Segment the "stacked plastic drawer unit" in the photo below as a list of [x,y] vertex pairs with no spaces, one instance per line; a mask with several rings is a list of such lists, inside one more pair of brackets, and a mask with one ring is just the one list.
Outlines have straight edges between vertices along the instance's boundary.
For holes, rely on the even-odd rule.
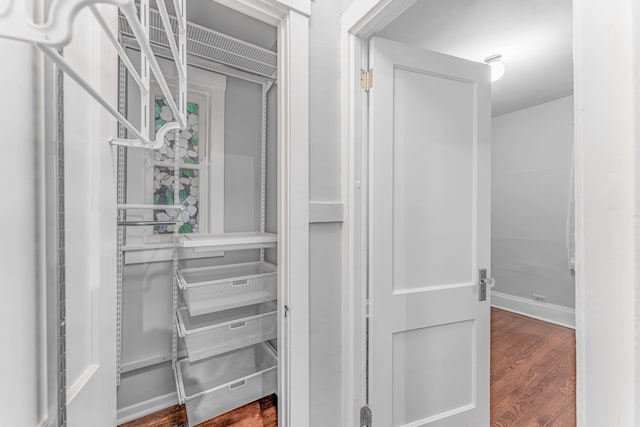
[[[189,427],[243,405],[277,392],[277,355],[275,350],[267,341],[277,338],[277,269],[275,265],[262,261],[247,263],[177,270],[177,275],[185,306],[176,310],[178,334],[184,342],[188,358],[180,360],[177,366],[178,392],[186,405]],[[260,243],[229,244],[229,239],[223,238],[214,243],[226,250],[270,247],[264,242]],[[267,234],[271,240],[270,244],[275,245],[276,236]],[[201,238],[197,243],[212,243]]]

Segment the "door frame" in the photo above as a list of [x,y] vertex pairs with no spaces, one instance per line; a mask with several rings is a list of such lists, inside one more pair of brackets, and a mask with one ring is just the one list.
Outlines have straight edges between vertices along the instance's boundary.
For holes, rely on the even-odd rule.
[[341,124],[342,152],[342,188],[345,207],[342,242],[343,251],[342,264],[342,317],[343,321],[342,336],[342,391],[345,403],[342,408],[343,427],[360,425],[360,409],[366,404],[368,391],[366,385],[368,370],[366,356],[367,333],[365,316],[367,309],[366,304],[368,263],[368,196],[369,191],[367,97],[360,87],[360,70],[368,68],[368,40],[419,0],[355,0],[341,18],[341,108],[343,120]]
[[341,128],[342,150],[342,189],[345,214],[342,237],[342,364],[342,392],[344,404],[342,408],[343,427],[360,426],[360,409],[367,403],[367,392],[366,383],[368,372],[366,357],[367,331],[365,322],[368,266],[368,149],[367,96],[360,86],[360,70],[368,68],[368,40],[418,0],[355,0],[341,17],[341,107],[342,119]]
[[215,1],[266,23],[277,27],[278,92],[277,127],[278,133],[277,204],[278,220],[278,351],[279,357],[278,386],[278,424],[284,427],[310,425],[309,348],[309,140],[309,21],[311,13],[311,0],[216,0]]

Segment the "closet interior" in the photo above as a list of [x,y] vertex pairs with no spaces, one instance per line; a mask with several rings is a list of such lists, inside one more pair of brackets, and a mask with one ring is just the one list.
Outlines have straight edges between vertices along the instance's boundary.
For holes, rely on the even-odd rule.
[[[147,6],[149,43],[170,90],[184,109],[185,125],[165,133],[162,127],[176,120],[170,100],[163,95],[162,85],[151,78],[147,97],[141,97],[136,75],[127,69],[126,59],[119,62],[119,112],[131,122],[149,126],[150,140],[156,140],[157,148],[120,144],[117,149],[118,245],[118,422],[125,422],[178,403],[186,405],[189,427],[248,403],[278,392],[278,303],[276,159],[277,56],[276,28],[209,0],[189,0],[180,15],[179,2],[158,1],[138,4],[143,23]],[[146,64],[138,39],[124,14],[120,16],[118,37],[133,68],[143,77]],[[185,21],[185,48],[178,54],[186,63],[186,90],[183,86],[182,71],[173,62],[182,27]],[[127,129],[120,125],[119,138],[127,139]]]

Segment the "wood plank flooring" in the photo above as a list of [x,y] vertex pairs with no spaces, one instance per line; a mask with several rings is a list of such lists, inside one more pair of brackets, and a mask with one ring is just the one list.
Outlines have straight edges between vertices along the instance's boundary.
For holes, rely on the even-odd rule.
[[[572,427],[576,426],[575,403],[575,334],[573,330],[497,309],[491,309],[491,427]],[[276,395],[272,395],[201,424],[197,427],[277,427]],[[176,406],[119,426],[122,427],[173,427],[186,423],[186,413],[183,406]]]
[[575,334],[574,330],[497,309],[492,309],[491,328],[491,427],[520,427],[539,426],[574,427],[576,423],[576,405]]
[[[277,427],[277,396],[271,395],[236,409],[220,416],[197,425],[197,427]],[[175,406],[118,426],[120,427],[173,427],[188,423],[185,407],[180,405]]]

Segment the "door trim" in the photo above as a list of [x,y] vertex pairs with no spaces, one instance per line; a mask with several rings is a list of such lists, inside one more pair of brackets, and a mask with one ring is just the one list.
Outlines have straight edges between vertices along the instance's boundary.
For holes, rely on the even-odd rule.
[[367,375],[366,346],[367,332],[365,319],[367,287],[367,259],[368,195],[367,108],[367,95],[360,88],[360,71],[368,67],[368,38],[379,31],[418,0],[355,0],[341,17],[341,105],[342,119],[341,128],[342,150],[342,198],[344,202],[344,218],[342,238],[342,351],[342,394],[345,398],[342,413],[343,427],[360,425],[360,409],[367,404]]
[[309,380],[309,148],[309,17],[311,13],[311,0],[218,0],[224,5],[271,25],[277,26],[278,44],[278,143],[277,199],[278,213],[278,320],[279,390],[278,421],[282,427],[310,425],[309,412],[310,403]]

